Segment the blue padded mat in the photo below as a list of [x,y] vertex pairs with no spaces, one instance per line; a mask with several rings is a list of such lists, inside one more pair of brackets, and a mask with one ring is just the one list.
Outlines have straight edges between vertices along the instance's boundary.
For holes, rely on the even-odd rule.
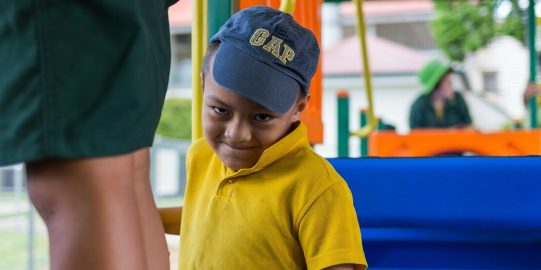
[[352,192],[363,236],[363,242],[370,269],[541,269],[541,157],[440,157],[436,158],[388,158],[328,159],[348,183]]

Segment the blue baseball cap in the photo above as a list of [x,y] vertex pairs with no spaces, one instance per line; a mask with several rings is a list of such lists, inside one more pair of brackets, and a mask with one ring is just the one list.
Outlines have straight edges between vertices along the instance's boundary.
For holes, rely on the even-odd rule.
[[275,113],[282,114],[289,110],[298,96],[300,90],[307,94],[311,80],[317,68],[319,57],[319,47],[316,39],[312,32],[296,23],[291,15],[265,6],[254,6],[238,12],[232,16],[228,20],[210,40],[212,42],[221,41],[216,53],[213,68],[213,76],[216,83],[267,108]]

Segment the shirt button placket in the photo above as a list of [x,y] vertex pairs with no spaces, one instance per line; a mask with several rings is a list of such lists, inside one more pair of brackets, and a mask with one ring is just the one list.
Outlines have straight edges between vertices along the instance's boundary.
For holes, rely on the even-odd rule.
[[234,184],[233,186],[232,184],[236,183],[237,179],[231,178],[227,179],[224,179],[220,185],[219,189],[218,190],[218,196],[222,196],[225,198],[229,198],[231,195],[234,188]]

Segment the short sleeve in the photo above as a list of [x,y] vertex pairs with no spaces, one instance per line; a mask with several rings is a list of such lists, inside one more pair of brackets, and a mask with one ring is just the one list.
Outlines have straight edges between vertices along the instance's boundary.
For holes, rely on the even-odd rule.
[[354,207],[351,193],[346,183],[342,181],[335,183],[317,197],[304,213],[299,222],[299,238],[305,257],[308,269],[321,269],[340,264],[355,264],[357,269],[366,269],[366,261],[362,245],[359,225]]

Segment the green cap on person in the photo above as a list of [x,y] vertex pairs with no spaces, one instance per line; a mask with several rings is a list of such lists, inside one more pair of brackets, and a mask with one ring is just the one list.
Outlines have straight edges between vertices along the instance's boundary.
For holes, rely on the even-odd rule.
[[423,87],[424,93],[428,95],[433,91],[435,87],[443,77],[446,74],[451,70],[450,66],[444,64],[437,60],[433,60],[426,65],[416,74],[420,80]]

